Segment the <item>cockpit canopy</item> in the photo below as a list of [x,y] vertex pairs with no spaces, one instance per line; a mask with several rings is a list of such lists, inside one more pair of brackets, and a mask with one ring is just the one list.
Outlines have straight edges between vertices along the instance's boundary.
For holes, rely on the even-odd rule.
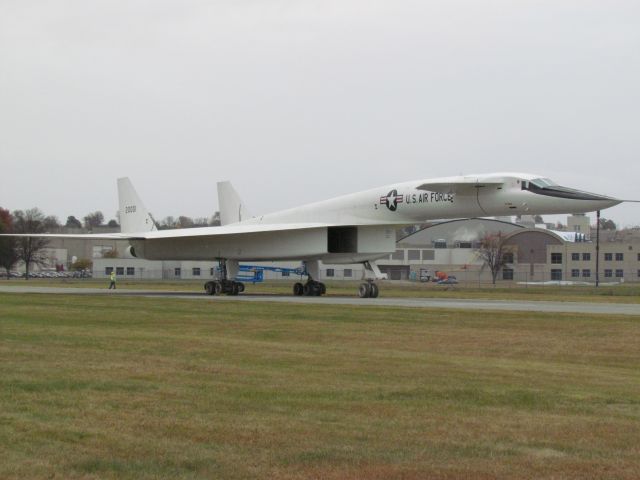
[[564,198],[578,200],[610,200],[610,197],[603,196],[561,186],[547,178],[535,178],[531,180],[523,180],[521,184],[522,190],[526,190],[536,194],[550,196],[560,198]]

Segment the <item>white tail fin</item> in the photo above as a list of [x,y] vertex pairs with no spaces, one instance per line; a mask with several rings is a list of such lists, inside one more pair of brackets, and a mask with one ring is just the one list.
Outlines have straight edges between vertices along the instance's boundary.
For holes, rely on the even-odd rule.
[[125,233],[146,232],[156,230],[155,222],[144,206],[128,177],[117,179],[119,201],[119,205],[121,232]]
[[226,181],[224,182],[218,182],[217,186],[221,225],[225,225],[239,222],[246,219],[251,218],[244,204],[230,182]]

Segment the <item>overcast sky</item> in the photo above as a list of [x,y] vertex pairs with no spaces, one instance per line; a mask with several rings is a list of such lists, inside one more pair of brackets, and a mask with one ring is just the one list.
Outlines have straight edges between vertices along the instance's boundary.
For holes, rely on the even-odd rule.
[[[210,216],[217,208],[216,182],[230,179],[255,215],[398,181],[480,172],[515,171],[538,173],[562,184],[621,198],[640,198],[640,1],[540,0],[536,1],[422,0],[346,0],[70,1],[0,0],[0,206],[11,209],[37,207],[62,219],[101,209],[111,219],[117,209],[116,177],[129,176],[149,209],[157,218],[169,215]],[[640,225],[640,204],[625,204],[602,213],[623,225]]]

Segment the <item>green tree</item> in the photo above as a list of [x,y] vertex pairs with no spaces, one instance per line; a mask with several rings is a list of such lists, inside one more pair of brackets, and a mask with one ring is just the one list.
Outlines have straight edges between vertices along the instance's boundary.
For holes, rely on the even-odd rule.
[[69,228],[78,228],[78,229],[82,228],[82,225],[80,221],[74,216],[68,216],[65,226]]

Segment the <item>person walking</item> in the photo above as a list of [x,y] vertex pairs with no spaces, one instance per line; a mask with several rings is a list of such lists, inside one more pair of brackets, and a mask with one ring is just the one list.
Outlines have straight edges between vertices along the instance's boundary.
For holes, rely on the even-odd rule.
[[110,275],[110,282],[109,289],[116,289],[116,275],[115,271],[112,271]]

